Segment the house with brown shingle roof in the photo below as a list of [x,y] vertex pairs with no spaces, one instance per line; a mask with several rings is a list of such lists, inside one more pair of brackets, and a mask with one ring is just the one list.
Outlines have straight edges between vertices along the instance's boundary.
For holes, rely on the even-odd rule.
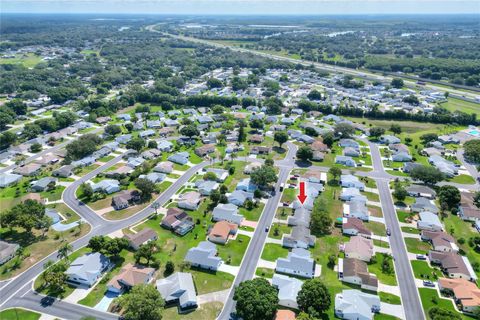
[[361,260],[367,262],[369,262],[374,253],[373,246],[373,241],[364,237],[360,236],[352,236],[348,242],[344,244],[343,249],[346,258],[353,258]]
[[378,280],[376,276],[368,272],[368,268],[366,262],[362,261],[358,259],[348,258],[344,258],[342,263],[339,263],[339,277],[342,281],[353,284],[360,285],[362,289],[374,291],[378,291]]
[[205,144],[195,149],[195,154],[201,157],[203,157],[210,153],[216,152],[215,151],[215,145],[213,144]]
[[360,235],[369,238],[371,237],[372,233],[364,224],[362,220],[361,220],[357,218],[351,217],[349,218],[343,218],[343,222],[342,227],[343,234],[357,236],[355,235]]
[[171,230],[180,235],[184,235],[194,228],[194,224],[193,220],[185,211],[175,207],[173,207],[168,209],[166,214],[162,220],[161,226],[169,230]]
[[134,285],[145,284],[150,283],[152,279],[155,272],[154,268],[145,267],[141,266],[136,266],[130,263],[129,263],[122,268],[119,274],[114,277],[108,282],[107,286],[107,290],[111,292],[118,293],[131,289]]
[[455,242],[455,238],[445,232],[437,231],[433,231],[423,230],[421,234],[421,240],[427,241],[431,243],[434,251],[447,252],[458,252],[459,248]]
[[226,244],[230,236],[232,236],[236,234],[238,229],[238,225],[223,220],[216,223],[213,227],[209,232],[208,236],[208,240],[214,243],[222,244]]
[[14,173],[19,174],[23,176],[34,176],[40,173],[41,169],[41,165],[36,163],[30,163],[23,166],[20,166],[14,169],[13,172]]
[[156,241],[158,237],[156,233],[153,229],[147,228],[145,228],[140,231],[134,234],[126,234],[124,237],[129,241],[129,245],[135,250],[138,250],[139,247],[144,244],[150,241]]
[[440,278],[438,282],[439,288],[442,292],[445,292],[453,295],[456,303],[462,306],[462,310],[466,312],[474,312],[476,308],[480,307],[480,290],[475,283],[468,281],[464,279],[456,279]]
[[255,134],[250,136],[248,141],[254,143],[259,143],[263,142],[264,138],[263,136],[258,134]]
[[471,265],[467,257],[459,255],[453,252],[444,252],[430,251],[429,254],[430,263],[440,265],[442,271],[446,274],[451,278],[456,278],[465,279],[471,281],[476,280],[476,276]]
[[329,152],[329,149],[327,145],[322,142],[324,141],[319,140],[315,140],[310,146],[313,151],[324,152]]
[[480,209],[475,206],[473,199],[473,193],[461,192],[461,200],[459,210],[459,215],[463,220],[470,221],[479,221],[480,219]]

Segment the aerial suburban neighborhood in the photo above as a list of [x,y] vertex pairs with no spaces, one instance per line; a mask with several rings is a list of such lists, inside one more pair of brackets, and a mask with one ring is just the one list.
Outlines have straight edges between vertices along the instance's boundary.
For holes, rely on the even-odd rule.
[[[367,31],[368,20],[354,19],[351,26],[320,28],[309,20],[280,20],[273,29],[259,19],[255,23],[218,18],[106,18],[33,16],[31,24],[6,14],[0,63],[0,319],[11,319],[200,319],[289,320],[342,319],[355,320],[480,319],[480,121],[476,118],[480,107],[480,76],[441,65],[434,73],[419,73],[407,65],[400,73],[365,64],[354,68],[350,51],[341,52],[342,42],[362,37],[368,43],[374,36],[388,48],[395,43],[397,49],[390,59],[417,59],[400,52],[420,42],[436,28],[452,42],[470,38],[471,51],[480,50],[479,37],[466,21],[463,30],[450,24],[417,25],[408,20],[401,36],[391,31],[388,20],[376,31]],[[292,36],[305,46],[304,33],[337,45],[339,52],[323,51],[323,58],[311,59],[318,44],[299,50]],[[424,59],[438,60],[434,49],[423,43]],[[479,71],[478,52],[467,59]],[[418,35],[406,33],[419,27]]]

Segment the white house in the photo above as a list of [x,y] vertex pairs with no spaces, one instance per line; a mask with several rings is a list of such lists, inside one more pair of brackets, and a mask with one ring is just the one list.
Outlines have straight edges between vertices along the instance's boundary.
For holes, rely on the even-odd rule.
[[68,280],[74,283],[85,284],[83,285],[91,286],[99,279],[104,271],[109,267],[110,261],[107,257],[102,254],[96,252],[83,255],[73,261],[70,266],[65,273],[68,277]]
[[284,275],[274,274],[272,278],[272,285],[279,290],[278,291],[279,305],[290,308],[298,309],[297,297],[298,293],[301,289],[303,282],[295,278]]
[[230,203],[226,204],[219,203],[214,209],[212,213],[212,220],[215,221],[222,221],[224,220],[239,225],[243,222],[244,218],[244,216],[238,213],[238,207],[235,205]]
[[380,312],[380,300],[379,296],[362,292],[363,291],[351,289],[353,290],[343,290],[342,293],[338,293],[335,297],[335,315],[341,319],[354,320],[369,320],[373,319],[375,313]]
[[191,273],[177,272],[163,279],[157,280],[156,285],[157,289],[167,304],[177,304],[181,310],[191,309],[197,307],[197,300],[195,287]]
[[306,278],[313,278],[315,273],[315,263],[311,256],[310,251],[300,248],[295,248],[288,254],[287,258],[278,258],[276,262],[276,266],[275,270],[278,272],[283,273],[294,275]]
[[217,252],[216,246],[212,243],[207,241],[202,241],[196,247],[189,249],[185,257],[185,261],[189,262],[192,266],[215,271],[219,268],[222,262],[221,258],[216,256]]

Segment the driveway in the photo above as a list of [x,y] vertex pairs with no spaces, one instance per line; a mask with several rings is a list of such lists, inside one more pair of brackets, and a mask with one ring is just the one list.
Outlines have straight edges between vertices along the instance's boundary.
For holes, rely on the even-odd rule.
[[383,302],[381,302],[381,313],[383,314],[387,314],[401,319],[405,319],[404,311],[402,305],[396,305]]
[[235,276],[238,274],[240,267],[238,266],[232,266],[225,263],[222,263],[218,269],[218,271],[225,272],[231,274]]
[[94,308],[97,310],[106,312],[107,310],[108,312],[108,308],[112,302],[117,296],[118,298],[118,294],[107,291],[107,292],[101,300]]

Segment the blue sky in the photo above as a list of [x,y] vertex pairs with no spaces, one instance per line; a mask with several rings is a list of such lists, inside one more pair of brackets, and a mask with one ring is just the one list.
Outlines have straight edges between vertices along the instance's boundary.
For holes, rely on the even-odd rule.
[[101,1],[87,0],[2,0],[2,12],[55,13],[137,13],[180,14],[214,14],[218,15],[225,14],[248,15],[311,15],[334,14],[437,14],[472,13],[480,14],[480,0],[343,0],[105,0]]

